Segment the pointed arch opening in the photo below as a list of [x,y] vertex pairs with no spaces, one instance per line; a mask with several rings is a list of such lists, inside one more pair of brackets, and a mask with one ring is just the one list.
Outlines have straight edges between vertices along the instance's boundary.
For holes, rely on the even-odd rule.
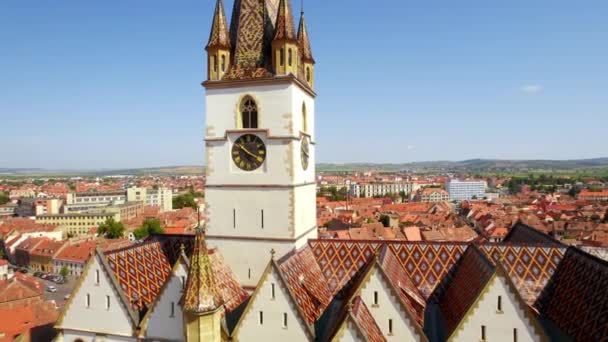
[[258,108],[256,103],[254,99],[250,96],[246,96],[242,101],[240,107],[240,118],[241,128],[245,129],[252,128],[258,128]]
[[302,131],[306,133],[308,132],[308,124],[307,111],[305,102],[303,102],[302,105]]

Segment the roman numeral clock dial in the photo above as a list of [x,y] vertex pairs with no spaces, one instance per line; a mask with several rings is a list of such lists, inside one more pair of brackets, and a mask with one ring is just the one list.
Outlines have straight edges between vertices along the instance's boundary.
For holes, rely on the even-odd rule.
[[245,171],[252,171],[257,169],[264,163],[266,156],[266,147],[262,139],[255,135],[251,134],[245,134],[237,138],[232,147],[232,159],[236,166]]

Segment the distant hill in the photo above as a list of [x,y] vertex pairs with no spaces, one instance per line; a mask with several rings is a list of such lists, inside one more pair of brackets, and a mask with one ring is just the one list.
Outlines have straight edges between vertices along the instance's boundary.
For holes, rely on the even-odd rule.
[[509,160],[487,159],[475,159],[460,161],[436,161],[390,164],[356,163],[339,164],[327,163],[322,163],[317,165],[317,171],[342,171],[373,170],[388,171],[401,170],[424,171],[470,171],[475,172],[506,171],[568,171],[575,170],[608,168],[608,158],[596,158],[592,159],[570,160]]
[[[408,170],[418,172],[506,172],[549,171],[600,170],[608,169],[608,158],[596,158],[594,159],[568,160],[509,160],[487,159],[475,159],[460,161],[435,161],[404,163],[378,163],[347,163],[343,164],[331,163],[323,163],[317,164],[317,171],[361,171],[366,170],[391,171]],[[66,177],[81,176],[152,175],[204,175],[204,166],[189,165],[191,166],[174,166],[143,168],[92,170],[53,170],[29,168],[0,168],[0,177]]]

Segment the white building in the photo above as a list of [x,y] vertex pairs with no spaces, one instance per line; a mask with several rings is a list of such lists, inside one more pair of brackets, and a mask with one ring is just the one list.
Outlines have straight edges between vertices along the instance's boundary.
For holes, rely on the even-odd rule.
[[126,201],[126,193],[123,191],[112,191],[114,192],[78,193],[68,193],[66,197],[66,203],[64,206],[64,213],[73,213],[86,211],[93,208],[124,204]]
[[403,191],[408,198],[411,193],[417,189],[414,183],[408,182],[370,182],[368,183],[357,183],[351,184],[349,190],[351,195],[355,197],[366,197],[383,196],[389,194],[393,194],[398,195]]
[[487,188],[487,182],[483,181],[470,181],[453,179],[449,179],[446,183],[446,189],[450,196],[450,200],[454,200],[458,201],[465,200],[470,200],[474,198],[481,199],[485,196],[485,192]]
[[172,204],[173,196],[173,191],[167,188],[161,187],[157,189],[151,189],[139,187],[132,187],[127,189],[127,201],[131,202],[134,201],[139,201],[144,202],[146,206],[158,206],[161,212],[164,212],[173,210]]

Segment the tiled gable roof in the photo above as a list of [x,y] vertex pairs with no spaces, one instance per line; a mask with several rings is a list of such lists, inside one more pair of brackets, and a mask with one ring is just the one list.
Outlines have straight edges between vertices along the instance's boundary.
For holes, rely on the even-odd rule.
[[545,246],[557,246],[555,247],[563,246],[561,243],[549,236],[525,224],[520,221],[518,221],[511,229],[510,231],[504,239],[503,242],[507,243],[522,244],[539,244]]
[[420,326],[422,324],[426,302],[424,298],[412,280],[407,274],[390,248],[385,248],[379,259],[379,264],[391,283],[398,292],[399,297],[409,312]]
[[516,245],[494,244],[484,244],[479,246],[480,250],[484,252],[489,259],[496,263],[500,262],[517,288],[523,299],[530,305],[534,303],[547,283],[554,273],[562,259],[566,249],[565,247],[520,246]]
[[447,276],[429,300],[434,303],[437,303],[441,318],[441,322],[445,330],[446,336],[451,336],[494,273],[496,268],[475,245],[469,247],[452,271]]
[[289,255],[280,261],[280,268],[288,284],[295,296],[296,302],[300,307],[308,323],[311,324],[318,318],[331,301],[332,295],[317,263],[315,260],[310,247],[307,246],[293,255]]
[[560,330],[574,340],[579,341],[603,341],[608,335],[608,262],[599,259],[581,251],[574,247],[569,247],[565,254],[554,275],[549,282],[538,299],[536,306],[544,320],[547,320],[558,326]]
[[119,250],[109,252],[105,254],[106,261],[114,274],[120,287],[128,300],[140,309],[147,307],[152,303],[171,272],[171,267],[161,248],[159,243],[153,242],[134,246]]
[[226,312],[231,312],[247,299],[249,295],[241,286],[232,270],[225,264],[222,255],[215,249],[213,249],[208,251],[211,262],[211,264],[217,285],[221,296],[222,296]]
[[376,322],[363,301],[360,296],[354,298],[352,305],[352,310],[350,313],[351,317],[353,318],[361,332],[365,337],[367,341],[372,342],[382,342],[386,340]]

